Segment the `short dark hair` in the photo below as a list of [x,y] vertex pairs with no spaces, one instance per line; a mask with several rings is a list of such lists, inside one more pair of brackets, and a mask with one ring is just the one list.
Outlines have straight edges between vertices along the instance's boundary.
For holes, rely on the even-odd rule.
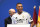
[[17,4],[23,4],[21,3],[17,3],[16,5],[17,7]]

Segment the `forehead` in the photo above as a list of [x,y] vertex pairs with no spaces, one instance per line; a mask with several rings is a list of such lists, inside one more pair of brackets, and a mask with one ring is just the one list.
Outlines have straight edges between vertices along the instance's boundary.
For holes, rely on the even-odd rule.
[[16,12],[14,11],[16,10],[12,11],[10,12]]
[[15,12],[15,10],[10,10],[12,11],[8,11],[11,12]]
[[17,6],[22,6],[22,4],[17,4]]

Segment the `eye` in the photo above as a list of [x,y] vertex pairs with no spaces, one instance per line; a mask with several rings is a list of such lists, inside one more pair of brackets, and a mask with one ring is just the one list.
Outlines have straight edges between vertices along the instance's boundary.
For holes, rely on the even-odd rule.
[[24,6],[19,6],[22,7]]
[[12,12],[15,13],[17,12]]

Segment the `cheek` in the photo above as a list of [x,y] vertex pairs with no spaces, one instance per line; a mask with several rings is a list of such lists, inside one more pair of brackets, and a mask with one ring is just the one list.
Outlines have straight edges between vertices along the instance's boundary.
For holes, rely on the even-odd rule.
[[11,14],[14,15],[16,13]]
[[20,9],[18,6],[16,9]]
[[21,8],[16,8],[19,10]]
[[22,8],[23,10],[23,7]]
[[14,14],[16,13],[12,13],[12,15]]
[[14,14],[15,14],[15,13],[14,12]]
[[10,13],[9,15],[11,15]]

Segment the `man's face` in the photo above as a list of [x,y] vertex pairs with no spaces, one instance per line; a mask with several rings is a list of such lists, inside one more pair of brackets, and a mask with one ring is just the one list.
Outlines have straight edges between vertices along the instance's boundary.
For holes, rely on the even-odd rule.
[[9,12],[10,17],[11,16],[15,14],[15,11],[10,11],[12,12]]
[[22,12],[23,11],[23,7],[22,4],[17,4],[16,9],[18,10],[16,11]]

